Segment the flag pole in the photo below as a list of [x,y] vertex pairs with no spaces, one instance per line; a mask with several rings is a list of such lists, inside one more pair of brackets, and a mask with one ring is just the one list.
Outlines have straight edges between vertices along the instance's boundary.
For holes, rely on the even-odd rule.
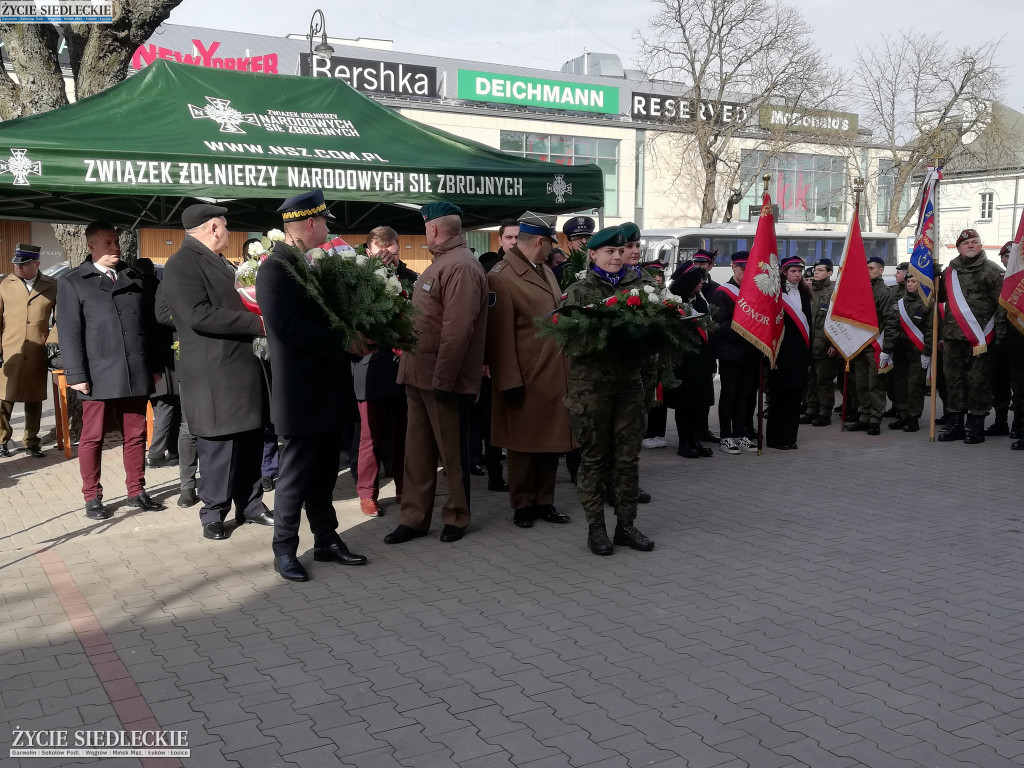
[[[848,388],[850,369],[850,360],[846,358],[845,363],[843,379],[843,398],[841,416],[841,432],[846,432],[848,396]],[[855,219],[859,219],[859,210],[860,196],[863,189],[863,179],[859,176],[854,179],[853,189],[855,194],[854,209],[853,215]]]
[[[757,453],[760,457],[763,453],[764,432],[763,421],[764,397],[764,368],[763,368],[765,356],[761,355],[759,360],[758,379],[758,402]],[[763,191],[762,200],[768,193],[768,188],[771,175],[766,173],[762,176],[763,184]]]
[[[928,369],[931,383],[931,394],[929,436],[930,443],[936,441],[937,380],[939,327],[939,292],[941,279],[936,271],[932,294],[932,331],[931,364]],[[934,188],[933,217],[933,228],[934,234],[932,260],[935,265],[941,244],[941,238],[939,226],[939,202],[940,186],[939,179],[936,179]],[[942,160],[941,156],[936,155],[934,159],[935,163],[935,171],[938,172]]]
[[841,416],[841,432],[846,431],[847,404],[848,398],[848,383],[850,366],[849,368],[849,361],[846,361],[843,379],[843,398]]

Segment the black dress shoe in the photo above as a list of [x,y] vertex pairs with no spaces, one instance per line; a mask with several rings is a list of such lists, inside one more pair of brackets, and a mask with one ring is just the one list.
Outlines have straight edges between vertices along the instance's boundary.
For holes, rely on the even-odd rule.
[[508,484],[500,477],[488,480],[488,490],[495,492],[507,492],[509,488]]
[[276,483],[276,478],[272,477],[265,476],[261,477],[260,484],[263,492],[270,492],[274,490]]
[[100,498],[96,498],[89,500],[86,504],[85,513],[87,518],[97,520],[103,520],[109,518],[110,513],[105,507]]
[[188,488],[182,490],[180,495],[176,502],[178,507],[187,508],[194,506],[198,501],[195,489]]
[[813,427],[823,427],[830,426],[831,422],[831,418],[827,416],[823,416],[819,415],[818,417],[814,419],[811,423]]
[[38,447],[32,447],[26,449],[29,456],[36,458],[44,458],[45,456],[44,452]]
[[794,443],[790,444],[789,443],[786,447],[787,450],[797,450],[798,448],[798,444]]
[[367,559],[365,556],[352,553],[348,549],[344,542],[337,542],[327,547],[319,548],[314,548],[314,560],[320,562],[331,562],[342,565],[348,565],[353,566],[367,564]]
[[203,533],[204,538],[212,540],[224,540],[228,538],[228,535],[222,522],[218,521],[207,523],[202,525]]
[[309,575],[296,556],[292,555],[274,557],[274,570],[283,578],[290,581],[302,582],[309,581]]
[[486,468],[481,464],[472,464],[469,468],[470,474],[476,476],[482,476],[486,475]]
[[160,457],[150,457],[146,459],[146,463],[147,467],[152,468],[159,468],[163,467],[168,466],[168,462],[164,459]]
[[420,531],[404,525],[399,525],[393,532],[384,537],[385,544],[401,544],[427,535],[429,531]]
[[149,497],[147,493],[143,490],[136,496],[130,496],[127,500],[130,506],[134,506],[143,511],[157,511],[165,509],[164,505],[160,504]]
[[907,424],[907,419],[901,417],[892,422],[888,423],[888,428],[894,430],[901,430]]
[[7,443],[2,443],[0,446],[0,457],[4,458],[8,458],[12,456],[12,454]]
[[534,507],[526,507],[514,510],[513,522],[517,527],[524,528],[529,528],[533,527],[534,521]]
[[637,502],[641,504],[646,504],[652,502],[652,496],[647,492],[641,488],[638,488]]
[[257,516],[248,518],[244,517],[236,517],[235,520],[237,525],[254,524],[265,526],[274,526],[274,517],[269,511],[263,511]]
[[867,426],[866,433],[867,435],[876,436],[881,434],[881,429],[879,423],[872,423]]
[[695,449],[700,457],[714,457],[714,450],[704,445],[699,441],[695,443]]
[[798,418],[798,423],[802,425],[808,425],[813,423],[817,415],[811,414],[803,414]]
[[441,542],[449,543],[458,541],[462,539],[466,529],[451,525],[445,525],[439,538]]
[[857,421],[847,425],[846,431],[851,432],[868,431],[870,426],[867,422]]
[[717,445],[720,441],[720,437],[716,435],[710,430],[705,430],[702,434],[698,435],[698,441],[709,442]]
[[703,454],[698,451],[696,447],[692,446],[680,446],[677,450],[677,455],[690,459],[701,458]]
[[566,514],[558,512],[554,505],[541,505],[534,508],[534,512],[537,519],[556,524],[567,524],[571,522],[571,517]]

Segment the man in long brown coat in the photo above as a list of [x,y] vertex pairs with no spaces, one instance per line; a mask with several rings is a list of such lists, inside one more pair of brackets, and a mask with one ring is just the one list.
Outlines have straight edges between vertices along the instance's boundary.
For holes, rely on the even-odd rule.
[[57,288],[56,280],[39,273],[39,247],[18,243],[13,259],[13,273],[0,282],[0,457],[10,457],[8,443],[13,433],[10,422],[14,402],[24,403],[25,419],[23,442],[30,456],[43,457],[38,436],[40,425],[42,404],[46,397],[47,362],[46,343],[56,343],[55,313]]
[[559,456],[574,447],[564,399],[568,384],[568,364],[553,336],[538,340],[535,319],[556,310],[560,297],[559,285],[545,262],[555,240],[555,217],[529,212],[520,217],[517,242],[487,276],[489,290],[486,358],[490,368],[493,389],[491,431],[492,444],[507,449],[510,502],[514,511],[514,525],[531,528],[536,518],[555,523],[570,523],[570,516],[558,512],[553,504]]
[[412,302],[417,311],[414,323],[418,336],[416,350],[402,354],[397,382],[406,386],[408,412],[403,491],[399,526],[383,540],[389,544],[400,544],[428,534],[436,489],[438,457],[443,462],[450,493],[442,508],[444,526],[439,540],[452,543],[461,539],[470,521],[469,486],[468,427],[470,407],[481,386],[486,328],[487,300],[486,278],[483,269],[466,244],[461,228],[461,209],[447,202],[435,202],[422,207],[427,245],[433,260],[415,283]]

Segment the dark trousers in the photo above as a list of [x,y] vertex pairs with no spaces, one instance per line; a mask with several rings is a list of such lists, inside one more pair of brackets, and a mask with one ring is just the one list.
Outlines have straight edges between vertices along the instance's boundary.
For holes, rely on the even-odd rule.
[[181,416],[180,402],[178,395],[162,395],[149,398],[153,411],[153,432],[149,448],[149,457],[159,459],[163,459],[167,456],[177,455],[177,441],[179,432]]
[[647,429],[644,438],[665,437],[667,424],[667,407],[663,404],[653,406],[648,413]]
[[[38,448],[40,444],[38,434],[40,430],[42,407],[42,401],[24,403],[25,421],[22,440],[26,448]],[[10,425],[10,419],[14,404],[10,401],[0,401],[0,444],[5,444],[11,439],[13,431]]]
[[264,431],[263,436],[263,444],[261,468],[261,476],[273,478],[278,476],[279,469],[279,452],[278,437],[269,425]]
[[146,422],[147,397],[134,397],[107,400],[82,400],[82,431],[79,444],[79,463],[83,483],[82,490],[85,501],[103,497],[103,490],[100,482],[102,451],[105,419],[111,409],[119,420],[124,438],[123,457],[128,497],[137,496],[144,488],[145,447],[147,427]]
[[185,414],[185,409],[180,408],[180,420],[177,445],[179,460],[179,483],[181,491],[196,490],[196,477],[198,466],[198,455],[197,438],[190,431]]
[[502,453],[501,449],[491,444],[491,402],[492,394],[491,379],[484,377],[481,382],[481,389],[478,397],[471,407],[469,425],[469,460],[472,465],[483,464],[486,468],[490,479],[502,479],[502,469],[501,465]]
[[285,436],[280,453],[279,479],[275,492],[273,551],[275,557],[298,554],[299,530],[303,505],[313,535],[315,548],[323,548],[342,541],[337,533],[338,523],[336,512],[333,506],[333,492],[337,481],[343,437],[342,430],[307,435]]
[[771,405],[770,416],[767,421],[765,440],[767,445],[774,448],[796,444],[801,410],[801,398],[802,390],[798,388],[771,387],[769,395]]
[[551,505],[554,500],[556,479],[559,462],[559,453],[524,453],[508,450],[508,478],[510,502],[513,509]]
[[200,513],[201,523],[224,522],[234,503],[237,518],[254,518],[268,511],[262,500],[262,489],[260,483],[260,465],[262,449],[262,430],[257,429],[225,436],[197,438],[198,457],[202,467],[197,492],[203,503]]
[[674,413],[674,419],[680,448],[686,448],[695,447],[704,428],[703,423],[704,409],[691,409],[675,408]]
[[[757,364],[741,363],[725,360],[720,360],[719,365],[720,380],[719,417],[721,438],[741,437],[746,435],[747,421],[752,398],[756,407],[757,380],[758,370]],[[751,421],[753,416],[751,411],[750,415]]]

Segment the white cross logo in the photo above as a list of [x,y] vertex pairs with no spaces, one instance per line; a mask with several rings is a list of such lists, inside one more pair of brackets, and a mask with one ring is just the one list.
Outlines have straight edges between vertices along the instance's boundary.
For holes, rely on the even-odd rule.
[[5,160],[0,160],[0,174],[10,172],[14,177],[14,186],[29,186],[28,175],[32,174],[41,175],[41,162],[33,161],[28,158],[26,149],[18,148],[12,148],[10,157]]
[[556,198],[555,203],[560,204],[565,202],[564,196],[567,194],[572,194],[572,184],[565,181],[563,174],[556,174],[554,178],[554,182],[546,185],[548,194],[554,194]]
[[244,123],[259,125],[258,117],[255,113],[244,114],[230,105],[230,100],[215,98],[207,96],[205,100],[209,103],[204,107],[199,107],[189,104],[190,113],[193,119],[210,119],[220,124],[220,131],[226,133],[245,134],[244,130],[238,126]]

